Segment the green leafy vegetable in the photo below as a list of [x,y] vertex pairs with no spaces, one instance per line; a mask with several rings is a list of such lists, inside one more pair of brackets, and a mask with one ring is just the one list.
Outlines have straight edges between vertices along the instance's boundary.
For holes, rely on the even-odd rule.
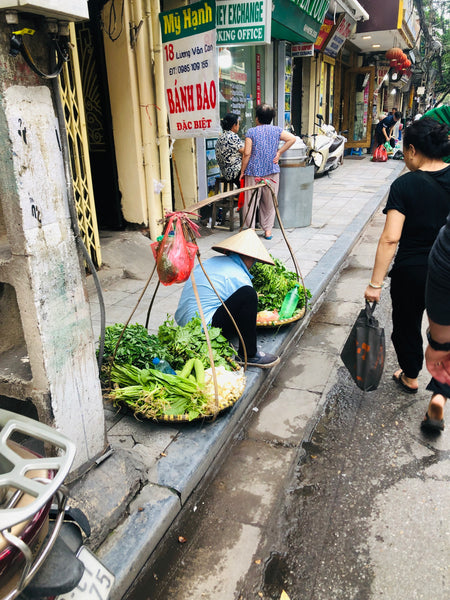
[[[158,338],[158,336],[150,334],[144,326],[136,323],[137,324],[127,326],[120,341],[114,360],[115,364],[132,364],[139,368],[150,368],[153,358],[158,357],[166,360],[171,364],[172,356],[165,346]],[[117,324],[106,327],[105,332],[104,358],[105,363],[113,356],[118,341],[123,331],[124,324]]]
[[[257,262],[253,265],[250,271],[253,276],[253,286],[258,295],[258,311],[269,310],[280,310],[285,296],[298,282],[296,273],[289,271],[279,259],[272,257],[275,263],[275,266]],[[302,308],[305,304],[305,292],[303,286],[299,286],[300,297],[297,309]],[[306,288],[306,293],[307,299],[311,297],[310,291]]]
[[115,404],[124,404],[131,408],[136,415],[148,418],[157,419],[166,416],[188,415],[189,421],[201,415],[213,415],[215,408],[214,400],[206,394],[199,384],[181,376],[162,373],[154,369],[139,369],[131,365],[113,365],[111,369],[111,379],[117,386],[110,392],[109,396]]
[[[173,319],[168,317],[164,323],[159,327],[158,334],[158,338],[160,342],[172,356],[170,363],[175,370],[181,370],[190,358],[199,358],[205,368],[210,368],[210,363],[206,338],[202,326],[200,317],[196,317],[183,326],[176,325]],[[229,369],[235,366],[231,359],[235,356],[235,352],[229,342],[222,334],[220,329],[212,326],[208,327],[214,362],[216,366],[222,365]]]

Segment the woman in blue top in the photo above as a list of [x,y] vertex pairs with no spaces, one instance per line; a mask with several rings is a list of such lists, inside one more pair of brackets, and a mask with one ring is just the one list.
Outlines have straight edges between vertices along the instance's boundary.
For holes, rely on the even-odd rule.
[[[241,177],[245,176],[245,186],[253,186],[258,178],[267,178],[275,194],[278,194],[280,168],[278,163],[281,154],[291,147],[296,140],[295,136],[279,127],[270,124],[275,116],[274,108],[266,104],[256,106],[256,127],[249,129],[246,134],[241,171]],[[275,218],[275,210],[270,190],[265,187],[260,190],[255,206],[259,206],[259,221],[264,233],[265,239],[272,239],[272,229]],[[245,201],[244,205],[245,225],[250,228],[255,228],[256,208],[253,204],[249,212],[248,205],[253,192],[245,192]],[[279,149],[280,140],[285,142]]]

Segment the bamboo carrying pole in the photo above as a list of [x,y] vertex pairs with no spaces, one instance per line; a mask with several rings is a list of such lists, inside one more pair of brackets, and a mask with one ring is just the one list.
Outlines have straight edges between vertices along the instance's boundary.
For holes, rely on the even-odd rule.
[[[307,294],[302,275],[293,251],[287,239],[286,235],[279,211],[277,198],[271,186],[265,179],[261,183],[243,188],[239,191],[254,191],[248,209],[250,211],[250,204],[254,199],[259,188],[266,186],[270,189],[276,213],[282,233],[291,255],[296,270],[297,278],[302,283],[304,294],[305,309],[303,317],[306,313],[307,303]],[[190,275],[202,325],[207,343],[209,359],[211,366],[214,387],[215,401],[215,407],[216,411],[213,417],[215,419],[219,412],[219,399],[217,377],[210,338],[208,330],[200,300],[193,270]],[[218,298],[226,310],[234,325],[237,333],[241,341],[244,352],[244,371],[247,366],[247,353],[244,341],[237,325],[233,317],[218,293],[215,289],[203,266],[200,256],[198,245],[196,256],[207,279]],[[181,212],[195,212],[208,204],[222,200],[231,195],[236,195],[236,190],[229,192],[224,192],[208,198],[200,202],[190,206],[187,210]],[[151,274],[132,312],[125,325],[117,343],[114,353],[114,357],[124,333],[145,292],[156,269],[156,262]],[[195,237],[190,225],[189,227],[183,222],[183,232],[185,236],[190,235],[191,241],[195,241]],[[147,313],[146,324],[147,329],[150,313],[160,281],[159,280],[154,293]]]

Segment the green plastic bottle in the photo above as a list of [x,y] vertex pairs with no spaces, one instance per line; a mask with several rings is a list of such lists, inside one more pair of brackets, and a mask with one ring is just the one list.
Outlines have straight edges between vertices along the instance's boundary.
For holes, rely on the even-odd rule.
[[297,307],[300,295],[299,288],[299,284],[296,284],[286,295],[284,299],[280,310],[279,317],[281,319],[286,319],[291,318],[295,311]]

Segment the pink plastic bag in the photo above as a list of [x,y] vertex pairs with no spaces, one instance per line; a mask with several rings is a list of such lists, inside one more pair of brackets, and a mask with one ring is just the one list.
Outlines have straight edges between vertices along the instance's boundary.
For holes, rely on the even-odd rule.
[[183,283],[188,279],[193,268],[197,249],[197,245],[191,242],[187,242],[183,231],[181,219],[174,214],[169,220],[166,227],[163,238],[160,242],[155,242],[150,245],[157,265],[157,271],[160,282],[166,286],[172,285],[174,283]]

